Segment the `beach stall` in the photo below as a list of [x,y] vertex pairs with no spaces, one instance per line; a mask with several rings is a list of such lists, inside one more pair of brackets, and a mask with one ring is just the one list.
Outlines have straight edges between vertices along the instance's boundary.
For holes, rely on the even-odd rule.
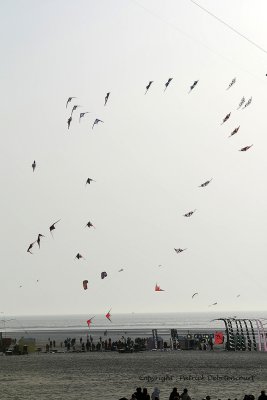
[[18,342],[19,350],[21,353],[22,354],[26,354],[31,353],[36,351],[36,342],[34,338],[27,338],[21,337]]

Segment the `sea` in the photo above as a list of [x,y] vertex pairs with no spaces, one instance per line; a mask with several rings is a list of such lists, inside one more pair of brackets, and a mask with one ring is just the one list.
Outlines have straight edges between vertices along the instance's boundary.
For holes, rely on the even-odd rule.
[[202,312],[197,313],[191,312],[163,313],[141,313],[119,314],[113,314],[111,309],[111,322],[103,315],[56,315],[26,316],[14,316],[2,315],[2,319],[0,322],[0,329],[10,332],[18,332],[25,331],[29,332],[44,331],[77,331],[87,329],[87,320],[93,317],[90,330],[105,330],[130,331],[137,330],[140,332],[146,332],[149,330],[156,329],[164,331],[172,328],[184,331],[184,330],[223,329],[224,325],[222,321],[217,321],[215,319],[236,317],[239,318],[261,319],[267,322],[267,311],[239,312]]
[[[137,387],[147,388],[150,396],[156,386],[160,391],[160,400],[168,400],[172,388],[176,386],[180,394],[186,387],[192,400],[204,399],[208,395],[213,399],[243,399],[246,394],[253,394],[257,400],[261,390],[267,390],[267,352],[189,351],[149,351],[137,353],[98,352],[68,353],[63,350],[57,353],[37,353],[20,356],[0,356],[0,399],[36,400],[59,399],[69,400],[76,399],[109,400],[130,399]],[[136,314],[111,314],[111,323],[102,315],[96,315],[89,330],[86,321],[94,315],[36,316],[1,316],[0,330],[4,336],[20,338],[21,336],[35,338],[41,342],[49,339],[58,341],[68,337],[85,338],[87,334],[98,337],[101,332],[108,331],[108,335],[117,338],[121,335],[146,337],[151,335],[152,329],[157,329],[161,336],[170,335],[170,329],[177,329],[178,333],[212,332],[214,330],[225,330],[222,321],[216,321],[217,318],[237,316],[239,318],[259,318],[265,323],[267,312],[253,312],[219,313],[214,312],[204,313]]]

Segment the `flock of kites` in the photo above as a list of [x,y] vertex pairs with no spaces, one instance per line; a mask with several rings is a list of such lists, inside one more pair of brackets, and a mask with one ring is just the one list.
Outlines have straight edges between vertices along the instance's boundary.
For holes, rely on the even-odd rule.
[[[28,246],[27,252],[33,255],[32,250],[36,242],[40,250],[41,238],[46,236],[39,233],[37,239]],[[252,101],[252,96],[247,101],[243,96],[236,110],[244,109],[250,105]],[[73,114],[81,105],[73,105],[71,112],[71,114],[66,122],[69,130],[73,119]],[[49,227],[50,234],[53,236],[53,232],[56,228],[56,224],[60,222],[60,220],[58,220]],[[183,214],[184,217],[189,218],[197,211],[195,209]],[[93,121],[92,129],[99,123],[105,123],[101,119],[97,118]],[[178,254],[184,252],[188,248],[174,248],[174,251]],[[85,111],[87,112],[80,112],[79,115],[79,124],[82,118],[91,112]],[[212,178],[204,182],[198,187],[203,188],[210,184]],[[230,133],[229,138],[236,134],[239,130],[240,126],[238,126]],[[243,147],[238,151],[244,152],[250,149],[253,145],[252,144],[247,146]],[[221,125],[228,121],[231,115],[230,111],[224,118]],[[169,78],[165,84],[164,93],[173,79],[174,78]],[[236,78],[233,78],[226,90],[229,90],[236,82]],[[198,83],[198,80],[193,82],[193,83],[190,87],[189,93],[195,88]],[[146,87],[145,95],[146,95],[154,81],[150,81]],[[111,92],[108,92],[105,97],[104,102],[104,106],[106,106]],[[88,280],[83,280],[83,289],[86,290],[88,289]],[[165,291],[156,283],[155,287],[155,291],[158,292]],[[76,97],[69,97],[66,104],[66,109],[68,106]],[[78,252],[74,259],[80,260],[81,259],[86,259]],[[90,221],[86,223],[85,227],[91,228],[91,227],[95,228],[93,224]],[[85,185],[90,184],[95,181],[91,178],[87,178]],[[111,318],[110,309],[105,316],[111,323]],[[34,173],[37,165],[35,159],[32,164],[32,169]],[[102,280],[107,277],[107,273],[103,271],[100,276]],[[91,324],[94,316],[86,321],[89,328]],[[192,296],[192,300],[198,293],[197,291]],[[216,302],[208,306],[214,306],[219,303]],[[121,272],[125,269],[121,268],[118,272]],[[237,297],[241,297],[238,294]]]
[[[242,106],[242,109],[244,109],[250,105],[252,101],[252,97],[250,97],[246,102],[245,97],[242,97],[242,98],[237,108],[238,111]],[[184,214],[183,216],[188,218],[192,216],[196,211],[196,209],[194,209]],[[186,248],[174,248],[174,251],[178,254],[183,252],[184,251],[188,249]],[[230,133],[229,138],[234,135],[239,131],[240,126],[238,126]],[[202,183],[199,187],[202,188],[206,187],[212,180],[212,177],[211,179],[206,181]],[[233,78],[226,90],[229,90],[236,82],[236,78]],[[222,125],[230,118],[231,114],[231,112],[226,115],[221,124]],[[243,152],[248,150],[254,145],[249,145],[244,147],[239,150]],[[155,291],[159,292],[164,290],[156,283],[155,287]],[[190,88],[189,93],[194,89],[198,82],[199,81],[194,81],[194,82]],[[172,79],[171,77],[167,82],[166,82],[164,91],[166,90]],[[148,85],[146,86],[146,90],[145,94],[146,94],[148,90],[153,82],[154,81],[150,81]],[[200,294],[197,292],[192,295],[192,300],[196,295]],[[217,302],[213,303],[208,306],[214,306],[218,304]],[[241,295],[237,295],[238,298]]]

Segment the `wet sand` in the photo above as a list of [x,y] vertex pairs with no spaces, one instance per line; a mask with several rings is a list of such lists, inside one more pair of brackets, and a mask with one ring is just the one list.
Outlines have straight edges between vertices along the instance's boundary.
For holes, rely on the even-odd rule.
[[154,386],[158,386],[161,391],[160,400],[167,400],[172,388],[177,386],[179,392],[187,387],[192,398],[200,400],[208,394],[214,399],[243,398],[245,393],[251,393],[258,397],[261,389],[267,389],[267,353],[232,352],[175,351],[171,352],[151,351],[131,354],[120,354],[116,352],[103,352],[47,354],[32,354],[25,356],[0,356],[0,377],[1,399],[24,400],[70,399],[115,400],[125,396],[129,398],[137,386],[147,387],[150,395]]

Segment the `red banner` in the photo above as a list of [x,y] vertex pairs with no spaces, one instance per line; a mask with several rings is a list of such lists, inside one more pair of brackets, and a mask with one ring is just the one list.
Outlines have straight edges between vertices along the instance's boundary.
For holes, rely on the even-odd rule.
[[224,342],[224,336],[222,332],[215,332],[214,337],[214,343],[217,344],[223,344]]

